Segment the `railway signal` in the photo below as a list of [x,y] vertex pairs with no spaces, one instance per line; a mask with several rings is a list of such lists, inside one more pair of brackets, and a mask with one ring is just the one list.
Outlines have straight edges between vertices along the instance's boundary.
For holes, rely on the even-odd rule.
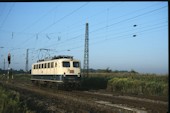
[[8,58],[7,56],[8,64],[8,70],[7,79],[11,78],[9,77],[10,75],[10,67],[11,59],[11,55],[12,54],[8,53]]
[[8,55],[8,59],[7,57],[8,61],[8,64],[10,64],[11,60],[11,56],[9,52]]

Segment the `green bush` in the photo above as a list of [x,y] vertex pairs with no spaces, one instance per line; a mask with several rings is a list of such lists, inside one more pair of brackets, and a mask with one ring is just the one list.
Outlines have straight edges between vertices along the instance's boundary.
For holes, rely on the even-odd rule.
[[107,88],[109,90],[115,92],[129,93],[134,94],[143,94],[154,95],[167,96],[168,94],[168,76],[163,76],[147,75],[132,75],[128,76],[117,76],[113,77],[108,81]]
[[14,113],[18,112],[18,109],[19,97],[18,93],[10,91],[10,92],[5,91],[1,86],[0,89],[0,113]]
[[27,109],[25,102],[24,104],[20,102],[20,96],[18,92],[11,90],[6,91],[3,87],[0,86],[0,113],[32,113],[29,109],[28,111],[28,107]]
[[87,78],[82,78],[81,83],[82,89],[90,90],[91,89],[95,90],[100,89],[106,89],[107,87],[107,83],[108,79],[104,77],[85,77]]

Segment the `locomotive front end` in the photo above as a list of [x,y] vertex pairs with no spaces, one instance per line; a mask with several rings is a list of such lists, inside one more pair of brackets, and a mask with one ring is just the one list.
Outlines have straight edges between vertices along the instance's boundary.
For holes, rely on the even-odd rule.
[[63,61],[62,63],[63,71],[62,69],[63,73],[63,81],[66,82],[76,83],[80,82],[81,76],[80,61],[76,60],[66,60],[68,61]]

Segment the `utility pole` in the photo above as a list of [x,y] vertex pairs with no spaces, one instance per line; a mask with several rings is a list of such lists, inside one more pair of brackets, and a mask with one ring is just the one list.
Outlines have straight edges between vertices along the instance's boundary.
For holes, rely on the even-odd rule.
[[8,74],[7,79],[9,79],[10,73],[9,74],[10,70],[10,66],[11,60],[11,55],[12,54],[8,53],[8,58],[7,56],[8,62]]
[[27,49],[26,54],[26,66],[25,69],[27,73],[28,71],[28,53],[29,49]]
[[89,38],[88,27],[88,23],[86,23],[85,36],[85,42],[84,55],[84,65],[83,74],[84,76],[88,77],[89,69]]

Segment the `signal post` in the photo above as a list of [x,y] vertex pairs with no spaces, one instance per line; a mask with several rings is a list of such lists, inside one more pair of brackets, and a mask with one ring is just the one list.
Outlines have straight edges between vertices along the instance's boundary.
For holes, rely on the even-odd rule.
[[10,73],[10,69],[11,59],[11,55],[12,54],[8,53],[8,58],[7,56],[8,64],[8,70],[7,79],[10,80],[8,79],[13,79],[12,68]]

